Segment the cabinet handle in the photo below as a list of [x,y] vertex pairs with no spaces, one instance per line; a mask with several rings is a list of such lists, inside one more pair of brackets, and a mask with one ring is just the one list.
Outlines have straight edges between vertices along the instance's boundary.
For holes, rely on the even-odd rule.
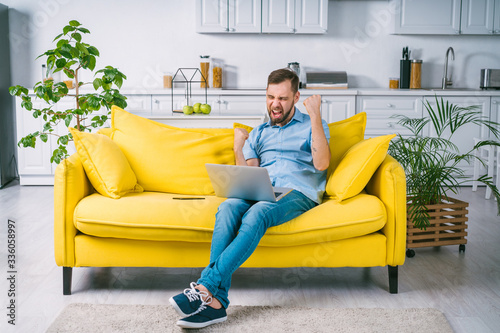
[[291,33],[295,33],[296,31],[297,30],[293,28],[291,29],[290,30]]
[[498,103],[495,99],[494,101],[493,99],[492,104],[497,104]]
[[494,34],[495,32],[495,30],[490,30],[490,32],[489,30],[490,34]]
[[230,32],[234,32],[237,30],[234,28],[232,28],[231,27]]
[[394,123],[390,122],[388,122],[387,125],[387,127],[392,128],[394,128]]
[[328,101],[324,99],[322,99],[321,102],[322,103],[326,104],[327,102],[328,104]]
[[154,103],[159,104],[160,102],[157,98],[156,100],[155,98]]
[[389,103],[388,102],[387,107],[392,108],[394,107],[394,105]]
[[455,34],[459,34],[462,32],[459,30],[455,30]]

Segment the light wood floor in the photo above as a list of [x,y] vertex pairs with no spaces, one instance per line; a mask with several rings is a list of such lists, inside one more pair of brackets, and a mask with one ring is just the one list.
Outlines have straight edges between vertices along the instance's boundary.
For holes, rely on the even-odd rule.
[[[458,197],[470,201],[468,239],[465,253],[459,253],[458,246],[418,249],[414,258],[408,259],[399,271],[399,295],[388,294],[387,268],[283,269],[240,269],[235,274],[230,296],[233,305],[263,305],[349,308],[354,307],[411,308],[433,307],[442,310],[456,332],[498,332],[500,325],[500,219],[496,214],[496,201],[484,199],[484,188],[475,193],[469,188],[464,188]],[[0,248],[2,275],[0,279],[0,332],[44,332],[66,305],[79,302],[121,304],[168,304],[168,298],[181,291],[199,276],[200,269],[139,268],[74,268],[73,273],[73,296],[62,296],[62,269],[56,266],[53,257],[53,188],[48,186],[20,186],[15,183],[0,191]],[[17,315],[15,328],[7,324],[7,261],[6,256],[7,218],[16,221],[17,227]]]

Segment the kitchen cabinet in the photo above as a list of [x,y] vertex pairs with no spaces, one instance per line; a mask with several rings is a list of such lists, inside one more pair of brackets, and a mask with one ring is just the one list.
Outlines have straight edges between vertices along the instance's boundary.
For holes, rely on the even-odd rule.
[[327,33],[328,15],[328,0],[247,0],[243,1],[237,0],[196,0],[196,32],[201,33],[277,33],[322,34]]
[[[460,128],[454,135],[452,141],[458,148],[459,152],[464,153],[469,152],[474,146],[474,138],[482,138],[487,137],[488,133],[487,128],[483,126],[481,127],[471,123]],[[477,105],[482,113],[485,117],[490,118],[490,104],[491,98],[487,97],[469,96],[458,97],[456,96],[443,96],[443,100],[462,107],[467,107],[473,105]],[[457,166],[464,170],[466,176],[472,177],[473,173],[473,163],[470,165],[464,162]],[[436,102],[434,98],[427,98],[431,106],[435,109],[436,105]],[[433,129],[429,129],[429,136],[433,137],[437,135]],[[428,116],[427,110],[424,109],[424,116]]]
[[262,0],[262,33],[274,33],[321,34],[327,32],[328,20],[328,0]]
[[196,31],[200,33],[224,33],[228,32],[235,33],[261,33],[261,0],[247,0],[243,1],[235,0],[197,0],[196,5]]
[[218,107],[220,115],[235,115],[240,114],[263,115],[267,114],[266,107],[266,99],[265,92],[260,93],[262,94],[256,95],[219,95],[212,106],[213,108],[215,104]]
[[395,30],[395,34],[470,34],[483,35],[500,34],[500,0],[442,0],[438,1],[428,0],[396,0]]
[[461,21],[461,34],[500,34],[500,24],[499,20],[500,6],[500,0],[462,0]]
[[[328,123],[330,123],[346,119],[354,115],[356,111],[355,105],[356,101],[356,96],[350,96],[336,95],[334,96],[322,95],[321,106],[321,110],[322,118]],[[313,94],[308,94],[307,90],[301,92],[301,96],[298,103],[296,105],[299,110],[303,113],[307,114],[306,107],[302,104],[305,100]]]
[[366,112],[367,116],[367,123],[365,131],[365,138],[370,138],[390,134],[399,134],[407,136],[412,135],[411,131],[402,126],[397,124],[398,118],[391,118],[392,115],[401,114],[413,118],[417,118],[422,117],[423,111],[422,96],[358,96],[356,102],[356,113]]
[[396,0],[395,31],[396,34],[460,34],[461,0]]
[[[490,120],[494,122],[500,122],[500,97],[491,97],[490,110]],[[487,137],[488,137],[495,140],[500,140],[493,135],[494,134],[489,133],[488,133]]]
[[150,114],[152,109],[152,100],[151,95],[133,94],[123,94],[126,98],[127,106],[126,108],[129,112],[137,114],[142,115]]

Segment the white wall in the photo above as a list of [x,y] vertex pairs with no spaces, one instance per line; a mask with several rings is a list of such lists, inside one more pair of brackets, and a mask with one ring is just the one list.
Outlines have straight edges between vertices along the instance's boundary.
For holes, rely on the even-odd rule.
[[234,73],[225,84],[229,87],[249,88],[264,87],[268,73],[274,69],[286,66],[288,62],[298,61],[302,67],[326,70],[345,70],[348,74],[350,87],[387,87],[389,76],[399,76],[399,61],[403,46],[409,46],[414,57],[423,59],[423,87],[436,87],[440,85],[443,69],[445,51],[451,45],[455,50],[456,60],[449,64],[455,87],[478,88],[481,68],[500,68],[500,36],[399,36],[390,34],[392,28],[390,3],[386,1],[329,1],[329,32],[325,35],[251,35],[199,34],[195,33],[195,0],[0,0],[11,9],[11,40],[14,84],[32,85],[40,80],[42,59],[33,60],[40,54],[51,47],[53,39],[72,18],[79,21],[93,33],[85,38],[87,42],[97,47],[101,53],[97,66],[113,65],[129,76],[124,87],[140,90],[146,88],[161,87],[161,71],[174,71],[180,67],[196,67],[199,63],[199,55],[204,54],[223,59]]

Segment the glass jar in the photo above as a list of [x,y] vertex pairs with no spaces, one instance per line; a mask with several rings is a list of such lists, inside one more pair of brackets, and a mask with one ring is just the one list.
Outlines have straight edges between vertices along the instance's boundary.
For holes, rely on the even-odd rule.
[[410,85],[410,89],[420,89],[421,87],[421,78],[422,60],[413,59],[411,63],[411,68]]
[[222,88],[222,86],[223,64],[221,60],[219,60],[213,59],[212,68],[212,72],[213,88]]
[[54,80],[52,70],[47,68],[45,64],[42,64],[42,80],[44,83],[48,80]]
[[202,88],[209,87],[209,70],[210,66],[209,57],[208,55],[203,55],[205,56],[200,56],[201,60],[200,61],[200,67],[201,75],[200,82],[201,80],[200,87]]
[[172,73],[168,72],[164,72],[166,73],[163,73],[163,87],[166,88],[172,88],[172,81],[173,77]]
[[390,77],[389,80],[389,88],[392,89],[398,89],[399,87],[399,78],[394,77]]

